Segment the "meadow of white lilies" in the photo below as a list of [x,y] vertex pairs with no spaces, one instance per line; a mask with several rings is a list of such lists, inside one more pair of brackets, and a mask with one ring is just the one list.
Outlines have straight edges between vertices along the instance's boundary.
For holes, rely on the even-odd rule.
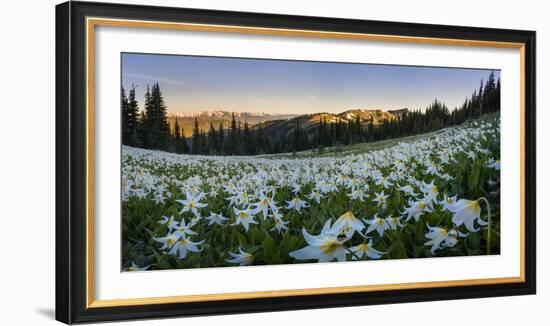
[[320,155],[235,157],[182,155],[127,147],[122,148],[122,184],[123,270],[144,270],[364,260],[498,254],[500,250],[500,119],[493,115],[483,119],[407,141],[396,141],[381,149]]

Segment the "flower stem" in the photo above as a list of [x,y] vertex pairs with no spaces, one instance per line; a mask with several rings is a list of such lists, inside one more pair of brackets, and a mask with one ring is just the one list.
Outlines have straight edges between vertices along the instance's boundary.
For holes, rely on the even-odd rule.
[[487,207],[488,220],[487,229],[487,243],[486,254],[489,255],[491,254],[491,226],[492,222],[491,217],[491,210],[489,202],[487,198],[485,197],[481,197],[477,200],[479,201],[480,200],[484,201]]
[[358,260],[361,260],[356,254],[347,247],[345,246],[343,246],[348,252]]

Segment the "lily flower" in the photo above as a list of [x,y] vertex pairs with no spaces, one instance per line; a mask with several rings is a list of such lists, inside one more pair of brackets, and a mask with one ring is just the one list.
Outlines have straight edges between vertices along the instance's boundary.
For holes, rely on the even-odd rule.
[[500,170],[500,160],[496,160],[492,159],[486,163],[486,166],[492,168],[496,170]]
[[164,191],[160,190],[159,190],[154,193],[154,200],[156,204],[164,204],[166,199],[166,197],[164,195]]
[[456,203],[452,205],[448,205],[447,209],[455,214],[452,216],[452,222],[458,227],[463,224],[464,224],[467,230],[471,232],[476,232],[480,229],[474,227],[474,223],[476,220],[479,225],[484,226],[488,224],[488,223],[480,218],[481,209],[478,200],[474,201],[463,199],[459,199]]
[[169,217],[165,216],[162,216],[162,220],[157,223],[162,224],[167,224],[167,226],[169,229],[169,231],[178,227],[179,222],[175,220],[173,215]]
[[388,225],[390,229],[395,230],[399,227],[402,227],[403,225],[401,222],[401,217],[396,217],[388,216],[385,220]]
[[424,194],[424,201],[431,204],[431,203],[435,204],[439,203],[437,197],[439,193],[438,187],[435,185],[433,179],[429,184],[422,182],[422,189],[421,189]]
[[405,219],[407,222],[412,218],[414,218],[417,222],[423,214],[432,212],[432,210],[429,205],[427,205],[425,201],[421,200],[416,202],[409,200],[409,207],[405,208],[405,211],[401,214],[405,214],[407,215]]
[[187,192],[186,199],[184,200],[177,200],[175,201],[183,205],[183,207],[180,212],[180,214],[182,214],[188,211],[190,211],[197,217],[201,216],[200,215],[198,209],[202,208],[207,207],[207,204],[200,203],[200,200],[202,196],[198,196],[196,197],[188,193]]
[[264,219],[267,218],[269,211],[270,207],[273,211],[277,210],[276,203],[273,198],[269,198],[262,192],[261,191],[259,201],[256,203],[254,203],[258,212],[262,212],[263,214]]
[[320,199],[324,197],[318,189],[314,188],[311,192],[310,194],[306,195],[306,199],[307,198],[311,200],[313,199],[318,203],[316,204],[320,204]]
[[226,259],[227,262],[235,264],[239,264],[239,266],[251,265],[254,259],[254,256],[250,254],[243,251],[241,247],[239,247],[238,252],[239,253],[235,253],[229,252],[229,255],[233,258],[229,259]]
[[355,232],[361,232],[365,227],[363,223],[353,215],[352,211],[348,211],[340,216],[334,223],[331,229],[333,233],[338,234],[345,234],[346,238],[351,238]]
[[449,208],[448,207],[455,204],[457,200],[457,196],[449,196],[445,195],[443,200],[440,202],[441,206],[442,204],[444,209],[449,210]]
[[271,231],[276,230],[279,234],[280,232],[288,230],[288,227],[285,225],[289,224],[289,222],[282,219],[283,215],[277,212],[278,213],[274,213],[273,217],[275,222],[275,227],[271,229]]
[[254,214],[256,213],[255,211],[248,208],[243,210],[238,209],[234,207],[233,209],[235,214],[237,218],[235,223],[236,225],[241,224],[242,224],[246,231],[248,232],[250,223],[251,224],[258,224],[258,222],[253,219]]
[[145,267],[140,267],[133,262],[132,262],[130,267],[126,268],[126,271],[144,271],[148,269],[151,265],[143,266]]
[[454,247],[458,242],[458,236],[464,237],[467,235],[462,233],[458,231],[453,229],[447,232],[447,229],[438,227],[431,227],[428,223],[427,225],[429,231],[425,235],[426,238],[429,239],[425,244],[427,246],[431,246],[431,253],[434,254],[436,250],[442,249],[448,247]]
[[193,235],[198,234],[190,229],[192,225],[190,222],[190,224],[186,224],[184,219],[182,219],[178,226],[175,229],[173,233],[176,237],[182,238],[186,236],[187,235]]
[[361,201],[362,202],[364,201],[364,197],[365,195],[363,190],[361,189],[355,189],[349,194],[347,194],[347,196],[354,200],[357,199]]
[[326,180],[322,180],[322,181],[317,183],[316,188],[320,190],[323,194],[326,194],[330,192],[337,191],[337,187],[332,180],[331,182],[330,182]]
[[412,197],[416,197],[419,195],[415,193],[413,187],[410,185],[406,185],[402,187],[400,186],[398,186],[397,189],[407,194]]
[[287,205],[286,209],[293,209],[300,213],[301,209],[310,207],[310,205],[308,202],[304,201],[298,197],[296,197],[290,201],[287,201]]
[[305,247],[295,251],[290,252],[289,256],[297,260],[304,260],[315,259],[319,262],[329,262],[335,259],[338,261],[346,261],[346,256],[347,250],[343,244],[347,239],[342,240],[338,239],[337,235],[331,231],[330,220],[328,220],[325,224],[320,234],[316,236],[311,235],[302,227],[302,232],[303,236],[308,245]]
[[377,202],[377,206],[380,207],[385,208],[387,203],[387,199],[389,196],[390,195],[385,195],[384,191],[379,192],[381,193],[376,193],[375,191],[375,196],[374,201]]
[[390,227],[384,218],[379,218],[376,214],[372,220],[365,220],[365,222],[370,225],[367,229],[366,234],[368,234],[373,231],[376,230],[379,234],[382,237],[385,231],[386,230],[390,228]]
[[172,234],[168,234],[167,236],[163,237],[157,237],[152,239],[157,242],[162,243],[162,247],[159,249],[164,250],[171,249],[173,245],[177,242],[178,238],[178,237]]
[[217,213],[210,212],[210,215],[205,218],[209,221],[208,226],[210,226],[213,224],[215,224],[222,225],[224,221],[228,220],[228,218],[224,217],[221,213],[217,214]]
[[182,237],[174,244],[169,252],[170,255],[177,255],[180,259],[184,259],[187,256],[188,252],[198,252],[202,251],[203,248],[199,248],[198,246],[205,242],[202,240],[198,242],[193,242],[190,240],[184,237]]
[[357,258],[362,259],[366,256],[369,258],[374,259],[378,259],[382,257],[382,255],[387,254],[384,252],[382,252],[375,249],[372,245],[372,240],[370,240],[368,244],[364,243],[348,248],[355,254],[352,258],[352,260],[357,260]]

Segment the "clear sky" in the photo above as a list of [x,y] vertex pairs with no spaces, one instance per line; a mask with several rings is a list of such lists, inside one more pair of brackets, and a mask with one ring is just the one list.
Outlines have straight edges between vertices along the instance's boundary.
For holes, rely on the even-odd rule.
[[[459,105],[479,87],[481,79],[486,80],[491,70],[385,65],[360,64],[253,59],[193,56],[122,53],[122,84],[127,91],[132,84],[137,85],[136,92],[140,108],[143,104],[146,86],[158,82],[165,98],[169,112],[194,112],[206,110],[221,110],[239,112],[290,113],[340,112],[350,109],[423,109],[436,98],[446,103],[449,109]],[[501,72],[494,71],[497,79]]]

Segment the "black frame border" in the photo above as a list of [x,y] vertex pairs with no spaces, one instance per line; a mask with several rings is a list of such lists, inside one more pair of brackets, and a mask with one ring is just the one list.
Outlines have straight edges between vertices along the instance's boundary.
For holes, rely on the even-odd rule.
[[[227,314],[395,303],[536,294],[536,101],[535,83],[536,79],[536,32],[532,31],[362,20],[240,12],[69,1],[56,6],[56,319],[67,324],[89,322],[168,317]],[[86,303],[86,156],[86,17],[104,17],[122,19],[148,20],[273,28],[295,29],[455,39],[523,43],[525,54],[525,144],[525,237],[525,281],[517,283],[430,288],[384,291],[232,300],[142,305],[98,308],[87,308]]]

